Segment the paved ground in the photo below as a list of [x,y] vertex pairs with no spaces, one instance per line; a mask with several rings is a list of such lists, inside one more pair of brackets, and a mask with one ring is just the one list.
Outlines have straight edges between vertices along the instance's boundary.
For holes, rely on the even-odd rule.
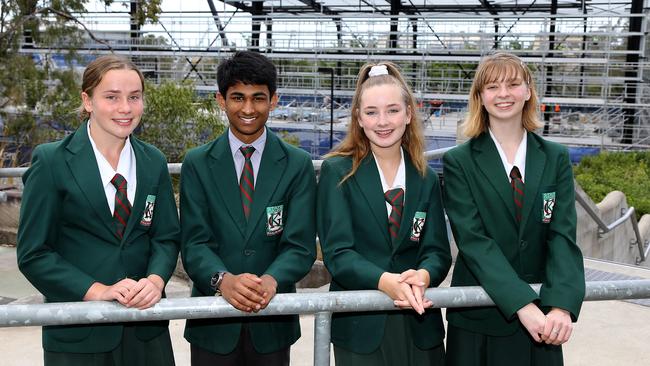
[[[570,366],[650,365],[650,354],[647,350],[647,343],[650,338],[650,307],[634,303],[619,301],[585,302],[572,340],[565,346],[565,365]],[[18,328],[0,328],[0,364],[5,366],[42,365],[41,332],[40,327],[20,327]],[[15,262],[15,248],[0,247],[0,304],[11,302],[31,303],[40,301],[38,293],[17,270]],[[292,349],[292,365],[305,366],[313,364],[313,316],[302,316],[301,320],[303,336]],[[650,271],[631,267],[587,260],[586,267],[598,274],[609,273],[619,276],[650,278]],[[170,325],[177,366],[189,366],[189,346],[182,336],[184,320],[174,320]],[[175,279],[168,284],[167,292],[172,296],[187,296],[188,291],[187,286],[183,281]]]

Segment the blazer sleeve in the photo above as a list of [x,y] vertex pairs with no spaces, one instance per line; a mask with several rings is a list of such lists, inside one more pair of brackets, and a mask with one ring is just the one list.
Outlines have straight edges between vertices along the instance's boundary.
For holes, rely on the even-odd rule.
[[31,166],[23,177],[24,188],[21,206],[19,227],[17,237],[17,258],[19,269],[32,284],[47,298],[62,298],[82,300],[90,287],[96,280],[62,257],[56,251],[56,241],[58,229],[58,220],[62,199],[52,172],[61,162],[53,162],[49,153],[40,146],[33,151]]
[[313,165],[308,156],[304,155],[299,172],[295,177],[295,181],[291,185],[290,191],[287,197],[287,214],[279,244],[279,253],[264,273],[269,274],[281,285],[287,286],[292,285],[301,279],[309,272],[316,257],[316,209],[315,205],[316,197],[316,180]]
[[443,158],[443,169],[445,181],[444,197],[447,214],[450,220],[457,246],[464,262],[478,281],[498,307],[508,319],[512,319],[518,310],[527,304],[540,299],[531,286],[520,278],[507,259],[496,242],[486,235],[481,218],[461,164],[450,153],[446,153]]
[[149,233],[151,252],[148,265],[148,275],[153,274],[157,274],[166,282],[169,280],[176,266],[179,252],[180,229],[178,213],[174,197],[172,185],[165,158],[161,156],[159,168],[158,188],[156,201],[153,218],[152,227]]
[[451,263],[451,256],[441,194],[440,185],[436,174],[429,170],[427,174],[433,175],[433,181],[429,198],[429,206],[420,248],[418,255],[419,261],[417,269],[426,269],[430,277],[430,287],[436,287],[444,280],[448,273]]
[[349,289],[377,289],[380,276],[386,271],[369,260],[355,250],[355,240],[350,199],[345,192],[344,185],[339,185],[343,175],[325,159],[321,168],[317,199],[317,228],[325,265],[336,282]]
[[576,243],[576,222],[575,195],[573,175],[568,152],[565,148],[558,158],[557,171],[556,200],[552,220],[549,226],[547,241],[548,252],[546,260],[545,277],[540,293],[541,301],[540,305],[546,307],[558,307],[570,312],[573,320],[577,320],[585,293],[584,267],[582,254]]
[[218,272],[229,271],[222,259],[210,248],[218,245],[212,232],[210,223],[206,220],[210,217],[205,189],[196,171],[197,167],[192,152],[189,152],[183,162],[181,172],[180,197],[181,245],[181,255],[184,267],[196,287],[204,294],[213,294],[214,290],[210,286],[211,276]]

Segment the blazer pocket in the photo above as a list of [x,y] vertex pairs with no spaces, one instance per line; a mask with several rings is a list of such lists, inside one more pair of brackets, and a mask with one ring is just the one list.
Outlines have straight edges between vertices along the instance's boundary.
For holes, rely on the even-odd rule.
[[48,326],[43,329],[46,337],[50,337],[55,340],[59,342],[70,343],[76,343],[82,341],[90,336],[93,329],[93,327],[89,325],[68,325],[64,326]]
[[267,241],[274,241],[279,238],[284,230],[284,226],[286,218],[286,206],[283,199],[280,201],[276,201],[271,203],[265,207],[263,215],[264,221],[264,229],[266,236]]

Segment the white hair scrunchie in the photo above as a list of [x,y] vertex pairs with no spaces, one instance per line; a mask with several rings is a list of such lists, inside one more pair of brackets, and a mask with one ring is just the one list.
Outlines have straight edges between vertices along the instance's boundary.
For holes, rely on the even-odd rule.
[[376,66],[372,66],[368,74],[369,77],[372,77],[382,75],[387,75],[389,74],[388,69],[386,65],[374,65]]

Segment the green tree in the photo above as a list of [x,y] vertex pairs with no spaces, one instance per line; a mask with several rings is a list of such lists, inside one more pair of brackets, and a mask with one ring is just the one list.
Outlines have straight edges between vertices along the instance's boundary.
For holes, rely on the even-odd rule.
[[181,162],[186,150],[213,139],[224,131],[224,125],[218,115],[218,108],[214,98],[198,98],[193,87],[190,83],[179,84],[166,82],[158,86],[147,84],[145,94],[145,111],[141,123],[141,128],[137,136],[158,147],[166,155],[169,162]]
[[[0,83],[0,117],[4,126],[3,134],[12,146],[30,146],[62,136],[64,128],[72,128],[77,126],[76,110],[80,103],[78,88],[79,73],[74,69],[72,61],[78,57],[76,52],[88,38],[105,45],[107,50],[111,50],[110,46],[96,37],[75,14],[83,14],[86,10],[85,6],[92,0],[56,0],[50,1],[26,0],[0,0]],[[157,20],[162,0],[139,0],[137,10],[132,16],[134,23],[140,25]],[[45,52],[39,53],[37,49],[46,49],[64,54],[68,62],[68,68],[52,68]],[[113,4],[113,0],[102,0],[107,5]],[[17,156],[16,161],[24,161],[26,157]],[[0,146],[1,151],[5,150],[7,142]]]

